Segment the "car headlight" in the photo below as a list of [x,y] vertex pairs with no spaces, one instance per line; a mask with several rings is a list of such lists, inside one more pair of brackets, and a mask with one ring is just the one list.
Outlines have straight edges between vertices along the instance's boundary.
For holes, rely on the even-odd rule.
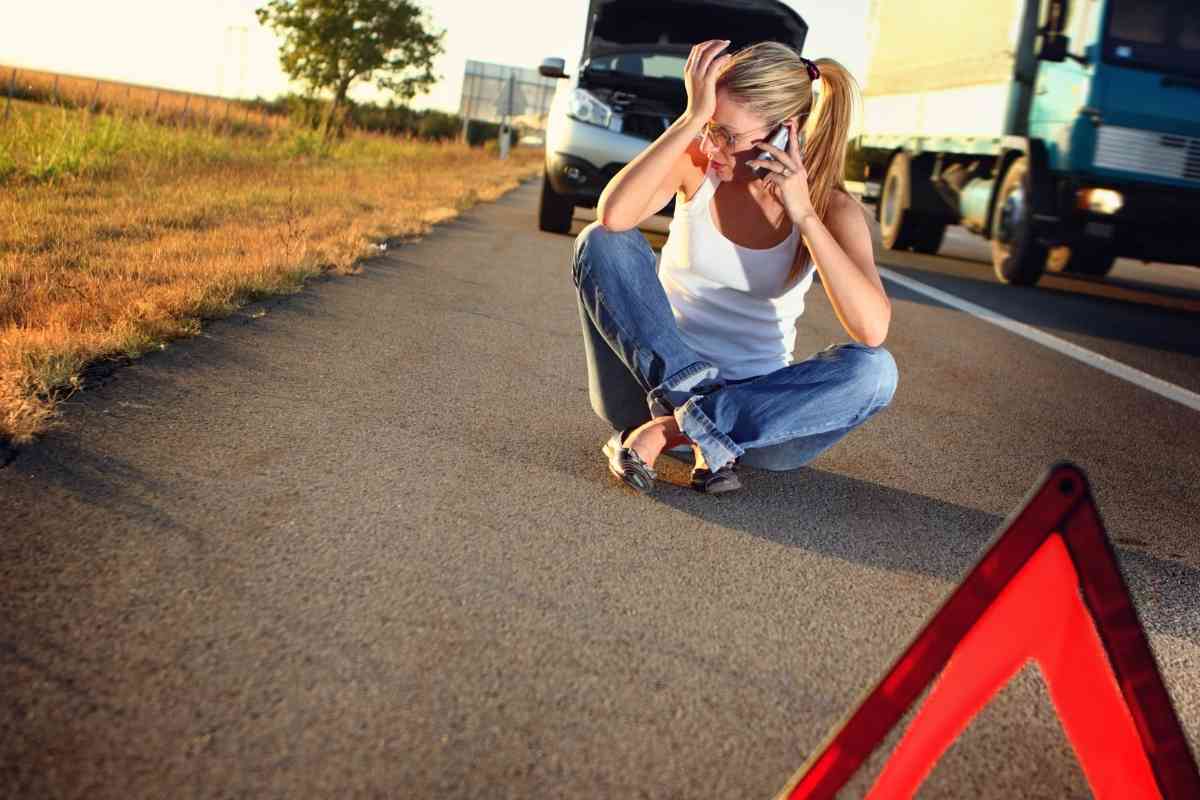
[[567,114],[574,119],[608,128],[612,117],[612,110],[586,90],[577,88],[571,96]]

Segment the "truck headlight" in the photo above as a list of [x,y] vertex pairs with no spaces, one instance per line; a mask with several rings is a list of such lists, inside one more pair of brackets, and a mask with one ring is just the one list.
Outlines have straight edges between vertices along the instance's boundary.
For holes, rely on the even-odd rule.
[[1121,193],[1115,190],[1099,188],[1086,188],[1076,191],[1076,199],[1077,207],[1083,210],[1110,215],[1118,212],[1123,207],[1123,197]]
[[567,114],[571,117],[580,121],[608,128],[612,118],[612,110],[586,90],[577,88],[571,96]]

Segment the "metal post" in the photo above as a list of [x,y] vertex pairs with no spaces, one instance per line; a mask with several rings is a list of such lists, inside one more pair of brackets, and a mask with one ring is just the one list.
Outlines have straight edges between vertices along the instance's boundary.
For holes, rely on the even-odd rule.
[[469,145],[468,130],[473,106],[475,82],[472,79],[473,76],[467,75],[464,80],[464,85],[469,86],[471,90],[466,95],[463,119],[462,142],[465,145]]
[[152,112],[152,116],[157,117],[157,113],[159,105],[161,94],[161,90],[156,92],[154,106]]
[[98,97],[98,93],[100,86],[100,82],[101,81],[97,80],[94,89],[92,99],[89,105],[89,110],[95,113],[97,106]]
[[16,68],[13,68],[10,78],[6,101],[4,117],[5,121],[9,119],[11,111],[12,97],[15,87]]

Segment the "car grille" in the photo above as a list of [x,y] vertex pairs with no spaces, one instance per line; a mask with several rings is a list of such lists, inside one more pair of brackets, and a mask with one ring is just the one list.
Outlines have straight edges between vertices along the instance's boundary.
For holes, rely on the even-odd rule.
[[623,118],[622,132],[626,134],[647,140],[656,140],[669,127],[671,120],[664,115],[652,114],[626,113]]
[[1184,180],[1200,185],[1200,138],[1196,138],[1106,125],[1099,128],[1094,166]]

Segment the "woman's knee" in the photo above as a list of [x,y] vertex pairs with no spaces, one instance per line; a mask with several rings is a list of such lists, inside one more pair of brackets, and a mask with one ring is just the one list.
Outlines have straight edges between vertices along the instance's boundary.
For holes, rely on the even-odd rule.
[[894,357],[887,349],[881,346],[873,347],[862,345],[859,368],[867,378],[875,382],[875,406],[880,409],[890,404],[893,398],[898,385],[898,367]]
[[[863,394],[875,400],[872,410],[882,408],[890,404],[898,384],[898,368],[892,353],[882,346],[874,347],[860,343],[854,342],[840,345],[838,355],[847,362],[852,373],[854,382],[860,386]],[[825,352],[833,351],[832,347]]]
[[584,227],[577,236],[574,243],[573,276],[578,286],[580,275],[586,270],[594,269],[599,265],[608,266],[629,263],[630,257],[643,247],[649,251],[649,245],[639,230],[635,228],[621,231],[614,231],[603,226],[599,220],[594,220]]

